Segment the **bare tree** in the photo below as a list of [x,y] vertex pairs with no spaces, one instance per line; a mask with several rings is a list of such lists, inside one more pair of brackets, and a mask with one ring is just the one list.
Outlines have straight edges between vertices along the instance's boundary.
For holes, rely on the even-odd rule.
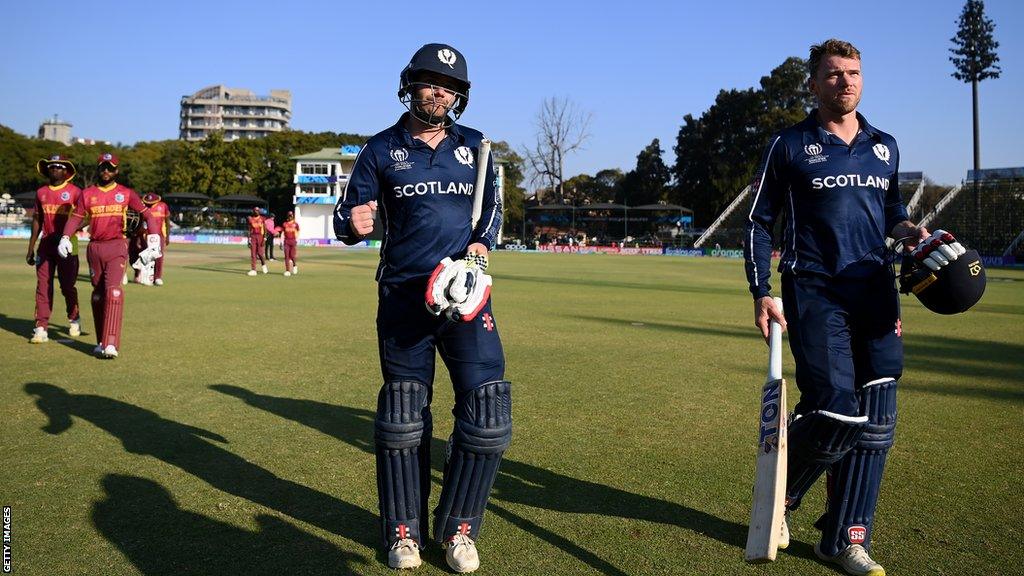
[[565,181],[563,171],[565,158],[568,154],[581,150],[583,144],[589,136],[589,127],[593,114],[581,111],[575,103],[565,98],[552,97],[545,100],[536,117],[536,124],[538,131],[534,148],[524,148],[524,152],[531,175],[531,184],[541,182],[550,187],[559,202],[564,200],[563,185]]

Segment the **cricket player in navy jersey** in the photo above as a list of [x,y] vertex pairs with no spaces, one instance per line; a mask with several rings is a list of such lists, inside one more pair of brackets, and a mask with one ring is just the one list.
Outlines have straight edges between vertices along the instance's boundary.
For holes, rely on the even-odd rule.
[[511,384],[504,380],[505,359],[490,301],[490,278],[483,273],[502,218],[502,206],[495,189],[493,165],[487,158],[480,217],[474,228],[471,224],[481,132],[455,123],[468,105],[470,84],[463,54],[446,44],[427,44],[417,51],[400,75],[399,100],[409,109],[396,124],[371,138],[360,152],[334,218],[335,235],[347,244],[355,244],[372,232],[378,209],[384,234],[377,273],[379,304],[376,322],[383,382],[378,398],[375,432],[377,479],[383,541],[391,568],[415,568],[421,564],[420,551],[427,537],[427,505],[430,488],[431,401],[436,349],[448,368],[455,391],[455,425],[447,447],[440,502],[434,513],[433,538],[445,548],[448,565],[457,572],[471,572],[480,566],[475,543],[500,460],[511,439]]
[[[832,39],[810,48],[808,85],[819,105],[805,120],[772,136],[753,183],[754,197],[748,224],[745,251],[747,280],[755,301],[755,323],[767,339],[770,319],[788,327],[800,396],[790,422],[787,491],[787,518],[822,472],[828,472],[827,510],[816,525],[823,533],[815,549],[821,559],[838,564],[849,574],[880,576],[886,571],[869,556],[873,521],[887,452],[893,443],[896,420],[896,388],[903,369],[903,348],[898,297],[885,237],[901,240],[908,250],[929,237],[927,230],[909,221],[897,186],[899,152],[894,138],[869,124],[856,110],[862,94],[861,53],[848,42]],[[780,270],[784,314],[773,305],[769,283],[774,224],[780,212],[786,213]],[[782,548],[788,543],[788,525],[783,526]]]

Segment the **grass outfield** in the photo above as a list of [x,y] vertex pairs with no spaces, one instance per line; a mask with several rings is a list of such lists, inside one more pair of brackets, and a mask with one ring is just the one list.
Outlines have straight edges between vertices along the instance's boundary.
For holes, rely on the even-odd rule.
[[[128,287],[122,357],[114,361],[95,360],[88,281],[79,281],[85,337],[68,339],[60,296],[48,344],[32,345],[34,273],[23,261],[25,241],[0,241],[0,420],[3,429],[0,504],[12,507],[13,573],[115,575],[389,574],[378,552],[372,426],[379,375],[375,331],[374,252],[301,248],[300,276],[285,279],[280,260],[271,265],[273,275],[249,278],[246,248],[171,245],[165,288]],[[480,544],[484,574],[837,574],[812,556],[823,492],[820,482],[794,519],[793,545],[772,565],[749,566],[742,561],[753,471],[758,392],[764,378],[766,349],[754,327],[740,260],[501,253],[492,258],[495,318],[505,346],[514,400],[515,436],[495,486]],[[900,424],[886,476],[875,531],[875,555],[891,574],[1020,574],[1024,533],[1024,271],[991,270],[985,299],[965,316],[939,317],[903,297],[907,366],[899,397]],[[435,399],[433,501],[439,493],[441,446],[451,427],[451,386],[439,361]],[[418,574],[446,574],[443,557],[432,545]],[[786,352],[783,367],[795,402],[791,356]]]

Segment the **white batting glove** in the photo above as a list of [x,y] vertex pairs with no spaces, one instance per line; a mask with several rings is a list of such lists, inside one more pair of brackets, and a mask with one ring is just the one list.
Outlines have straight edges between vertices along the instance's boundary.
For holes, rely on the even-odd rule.
[[935,230],[931,235],[917,246],[912,252],[912,256],[934,272],[954,261],[967,250],[948,232],[943,230]]
[[58,244],[57,250],[59,255],[63,258],[67,258],[73,250],[73,246],[71,241],[68,236],[62,236]]

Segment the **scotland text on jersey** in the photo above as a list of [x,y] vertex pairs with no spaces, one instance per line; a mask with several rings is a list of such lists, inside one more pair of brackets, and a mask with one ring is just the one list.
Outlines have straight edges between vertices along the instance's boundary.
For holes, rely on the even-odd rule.
[[430,194],[451,194],[472,196],[474,192],[475,184],[473,183],[450,182],[446,185],[439,181],[428,181],[402,185],[398,186],[394,186],[395,197],[398,198]]
[[819,190],[824,188],[869,187],[884,190],[889,190],[890,181],[889,178],[869,175],[866,177],[860,174],[846,174],[834,176],[818,177],[812,179],[812,189]]

